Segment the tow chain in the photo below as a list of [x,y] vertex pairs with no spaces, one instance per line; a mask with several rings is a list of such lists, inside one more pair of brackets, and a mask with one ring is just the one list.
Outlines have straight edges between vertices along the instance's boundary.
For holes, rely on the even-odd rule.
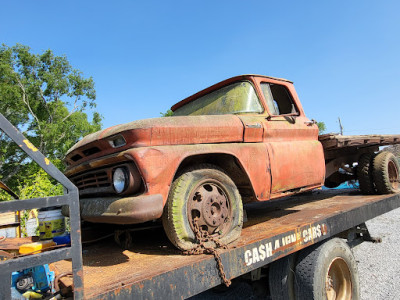
[[[190,250],[184,252],[184,254],[188,255],[211,254],[213,255],[216,261],[219,274],[222,280],[228,288],[231,284],[231,280],[227,279],[222,262],[218,249],[229,249],[226,245],[222,244],[219,239],[212,236],[206,231],[202,230],[199,226],[197,222],[199,218],[194,218],[193,221],[194,232],[198,243],[196,247]],[[215,247],[210,247],[205,244],[208,242],[213,242],[215,245]]]

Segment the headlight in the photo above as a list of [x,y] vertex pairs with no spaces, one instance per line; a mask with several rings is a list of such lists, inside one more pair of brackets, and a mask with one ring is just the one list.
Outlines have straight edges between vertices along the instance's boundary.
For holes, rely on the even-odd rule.
[[114,188],[117,193],[122,193],[128,185],[128,176],[126,170],[123,168],[118,168],[114,170],[113,177],[113,184]]

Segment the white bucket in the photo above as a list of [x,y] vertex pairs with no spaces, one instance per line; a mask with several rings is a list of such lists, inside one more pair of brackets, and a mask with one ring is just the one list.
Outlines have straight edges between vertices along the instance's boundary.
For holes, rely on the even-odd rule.
[[56,236],[62,235],[65,231],[65,219],[61,212],[61,209],[56,209],[58,210],[39,211],[38,217],[39,223],[39,227],[40,239],[50,239]]
[[26,234],[29,238],[31,236],[35,236],[38,234],[36,233],[38,226],[38,220],[35,216],[35,218],[27,219],[25,224]]

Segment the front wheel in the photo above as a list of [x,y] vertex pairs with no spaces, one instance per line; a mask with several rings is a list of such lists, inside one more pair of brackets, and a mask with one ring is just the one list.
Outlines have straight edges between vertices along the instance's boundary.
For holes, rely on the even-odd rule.
[[[197,246],[195,233],[194,220],[196,220],[197,224],[201,230],[206,232],[211,236],[218,239],[222,244],[227,244],[232,242],[240,237],[243,221],[243,208],[240,194],[233,181],[220,169],[215,166],[206,164],[189,169],[173,181],[163,216],[163,226],[166,233],[171,242],[178,248],[182,250],[191,250]],[[209,246],[216,246],[209,242]]]

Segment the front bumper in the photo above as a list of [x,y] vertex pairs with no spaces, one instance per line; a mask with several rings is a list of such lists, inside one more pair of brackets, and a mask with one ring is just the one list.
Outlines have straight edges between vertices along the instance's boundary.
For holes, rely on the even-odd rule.
[[86,221],[98,223],[125,224],[136,224],[157,219],[161,217],[163,210],[163,198],[159,193],[154,195],[144,195],[133,197],[126,197],[122,198],[116,197],[106,197],[86,198],[80,199],[80,204],[81,218]]

